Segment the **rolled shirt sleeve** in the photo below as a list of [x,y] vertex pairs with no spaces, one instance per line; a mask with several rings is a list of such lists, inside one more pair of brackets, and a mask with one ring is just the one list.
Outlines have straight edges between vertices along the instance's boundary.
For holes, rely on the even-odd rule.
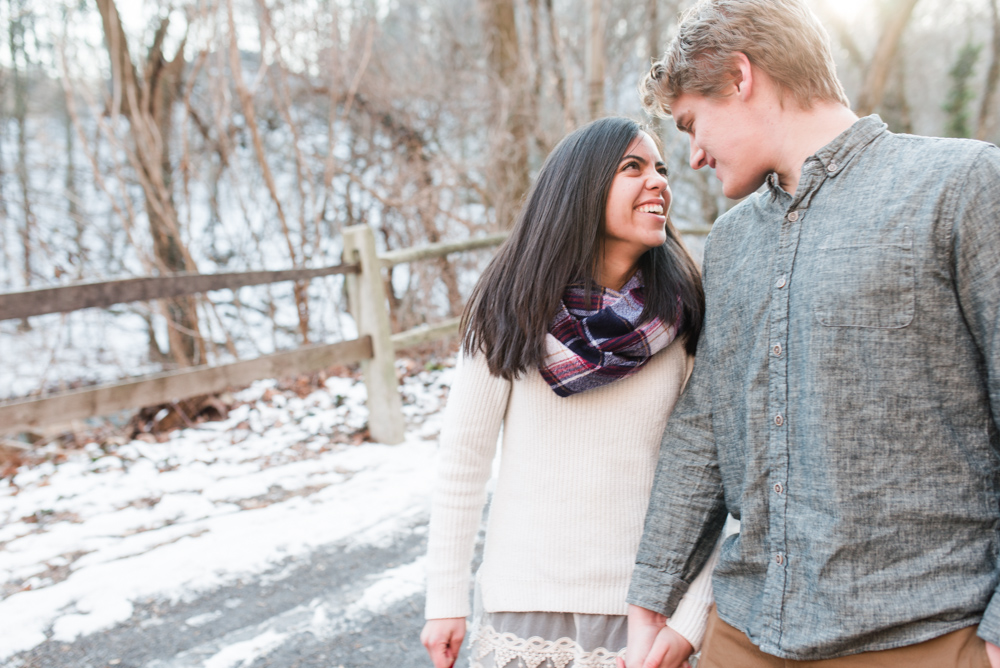
[[[992,428],[995,432],[1000,421],[1000,149],[992,145],[985,145],[977,159],[970,164],[963,189],[956,192],[952,241],[955,283],[960,305],[973,338],[982,355],[993,422]],[[1000,595],[995,591],[979,626],[979,636],[994,644],[1000,645]],[[995,493],[1000,482],[994,479]]]
[[705,632],[709,610],[714,601],[712,582],[712,573],[717,562],[721,545],[727,535],[738,531],[739,523],[733,520],[726,525],[721,539],[717,543],[711,555],[701,571],[689,587],[666,624],[690,642],[695,652],[700,651]]
[[692,377],[669,422],[662,441],[642,538],[640,543],[628,596],[628,602],[670,617],[693,581],[709,560],[726,518],[726,511],[711,421],[710,366],[700,349]]

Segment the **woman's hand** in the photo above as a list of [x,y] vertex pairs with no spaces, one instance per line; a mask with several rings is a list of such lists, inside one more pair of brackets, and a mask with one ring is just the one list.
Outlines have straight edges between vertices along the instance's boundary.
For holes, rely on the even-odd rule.
[[1000,647],[986,641],[987,654],[992,668],[1000,668]]
[[420,637],[422,643],[426,648],[435,668],[452,668],[456,662],[460,648],[466,632],[466,618],[444,618],[427,620]]
[[667,617],[631,604],[628,615],[628,641],[625,660],[618,659],[619,668],[675,668],[687,665],[687,660],[693,651],[692,645],[682,636],[666,625]]
[[645,668],[679,668],[687,665],[687,661],[693,652],[693,647],[689,641],[668,626],[664,626],[658,634],[649,653],[640,667]]

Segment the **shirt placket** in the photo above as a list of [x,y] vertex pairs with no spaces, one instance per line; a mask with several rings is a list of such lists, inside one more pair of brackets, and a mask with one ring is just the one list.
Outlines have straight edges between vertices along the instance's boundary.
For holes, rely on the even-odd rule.
[[[806,209],[801,205],[805,197],[800,194],[795,199],[779,195],[788,205],[784,207],[773,278],[769,311],[769,338],[767,352],[768,383],[767,422],[767,460],[769,472],[767,493],[769,512],[768,568],[763,595],[763,623],[761,648],[780,648],[789,561],[797,556],[787,554],[787,516],[788,494],[795,491],[788,489],[789,436],[788,389],[789,296],[792,285],[792,271]],[[800,191],[807,192],[817,185],[811,182]]]

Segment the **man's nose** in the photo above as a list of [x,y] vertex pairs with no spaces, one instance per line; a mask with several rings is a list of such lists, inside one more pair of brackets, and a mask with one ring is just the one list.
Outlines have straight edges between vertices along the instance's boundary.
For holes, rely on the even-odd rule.
[[696,145],[692,138],[690,141],[690,165],[692,169],[697,170],[707,165],[708,163],[707,156],[704,150]]

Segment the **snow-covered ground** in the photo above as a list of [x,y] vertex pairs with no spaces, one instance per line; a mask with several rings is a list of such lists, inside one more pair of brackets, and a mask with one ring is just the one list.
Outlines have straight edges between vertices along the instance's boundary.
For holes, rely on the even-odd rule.
[[[333,543],[376,544],[408,525],[416,514],[426,514],[441,411],[454,372],[448,367],[406,376],[402,388],[409,427],[405,444],[394,446],[359,441],[367,419],[364,384],[350,378],[332,377],[305,398],[278,390],[275,381],[261,381],[235,396],[239,404],[226,419],[175,432],[164,442],[93,443],[0,480],[0,662],[49,640],[68,642],[129,620],[140,601],[188,601],[206,592],[272,570],[289,559]],[[320,627],[335,623],[334,617],[364,616],[413,595],[423,587],[421,559],[383,573],[347,611],[309,610],[309,624]],[[280,638],[272,632],[227,647],[200,665],[229,668],[267,652]],[[191,619],[191,628],[211,620]]]

